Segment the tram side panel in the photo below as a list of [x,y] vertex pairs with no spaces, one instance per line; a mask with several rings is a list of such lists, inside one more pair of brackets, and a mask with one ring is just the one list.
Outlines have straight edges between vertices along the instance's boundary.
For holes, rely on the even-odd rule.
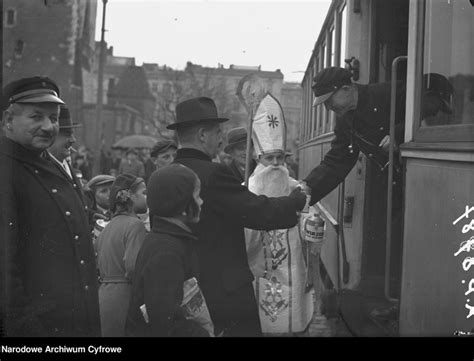
[[455,331],[471,331],[474,324],[474,262],[469,261],[474,254],[474,250],[464,244],[466,249],[461,249],[462,243],[474,236],[474,210],[466,217],[459,218],[465,213],[466,207],[474,207],[474,165],[469,163],[414,159],[408,159],[406,175],[406,196],[402,284],[400,318],[400,335],[405,336],[452,336]]

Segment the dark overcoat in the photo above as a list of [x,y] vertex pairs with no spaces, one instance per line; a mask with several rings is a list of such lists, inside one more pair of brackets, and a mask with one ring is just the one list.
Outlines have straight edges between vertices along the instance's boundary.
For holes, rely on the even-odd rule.
[[32,152],[4,137],[0,139],[0,208],[1,278],[3,332],[8,336],[100,336],[100,328],[95,261],[87,215],[82,197],[82,193],[76,179],[72,182],[48,157],[46,152],[41,154]]
[[[326,154],[320,165],[313,169],[309,175],[304,180],[312,190],[312,196],[310,204],[316,203],[334,189],[338,184],[342,182],[357,162],[359,152],[364,153],[381,171],[388,162],[388,153],[378,146],[383,138],[389,134],[391,83],[379,83],[366,85],[355,84],[358,89],[358,101],[356,109],[350,111],[341,116],[336,117],[336,124],[334,130],[335,136],[331,144],[331,148]],[[405,105],[405,86],[401,83],[397,83],[397,102],[395,124],[395,140],[398,145],[403,141],[404,131]]]
[[196,172],[201,182],[201,196],[203,203],[200,221],[193,230],[198,237],[197,249],[200,271],[200,282],[217,334],[224,330],[227,335],[236,336],[256,336],[261,334],[261,330],[254,290],[252,285],[253,277],[248,264],[244,231],[244,227],[259,230],[290,228],[297,223],[296,205],[293,199],[288,197],[272,198],[256,195],[240,184],[239,180],[234,177],[226,165],[212,162],[210,157],[198,150],[186,148],[178,150],[175,162],[185,165]]
[[[195,246],[196,238],[192,233],[169,221],[155,216],[153,220],[152,231],[146,236],[137,258],[132,285],[132,291],[125,332],[127,336],[145,337],[189,336],[208,335],[206,331],[192,321],[185,319],[180,307],[183,300],[183,282],[194,277],[199,281],[199,274]],[[139,307],[145,303],[149,321],[147,324]]]

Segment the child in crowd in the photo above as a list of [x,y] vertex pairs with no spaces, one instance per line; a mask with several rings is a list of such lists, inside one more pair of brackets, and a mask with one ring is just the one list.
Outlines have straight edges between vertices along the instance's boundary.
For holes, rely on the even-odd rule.
[[126,318],[131,292],[131,284],[136,258],[146,234],[146,230],[142,222],[136,214],[146,212],[146,187],[143,179],[130,174],[120,174],[112,185],[110,192],[110,210],[113,215],[111,220],[98,237],[96,241],[98,266],[100,275],[99,300],[102,333],[102,337],[117,337],[124,336]]
[[[126,336],[206,336],[213,335],[213,329],[204,299],[200,293],[189,302],[191,310],[198,310],[200,316],[189,320],[189,313],[183,305],[183,296],[187,299],[187,292],[183,291],[183,286],[199,279],[194,243],[198,240],[191,232],[190,226],[199,221],[202,202],[200,195],[200,182],[196,174],[188,168],[179,164],[173,164],[155,171],[151,176],[147,185],[149,213],[152,218],[152,230],[146,237],[137,259],[132,287],[132,293],[126,328]],[[198,317],[202,322],[195,322]]]

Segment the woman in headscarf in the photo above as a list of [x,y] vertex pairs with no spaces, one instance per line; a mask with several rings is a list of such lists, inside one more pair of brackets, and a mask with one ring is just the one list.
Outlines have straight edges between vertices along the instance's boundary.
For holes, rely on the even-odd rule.
[[102,333],[102,337],[117,337],[124,336],[126,318],[131,292],[131,284],[136,258],[146,234],[146,228],[136,213],[145,213],[147,209],[146,200],[146,188],[144,180],[131,174],[121,174],[115,179],[110,192],[110,209],[113,215],[111,220],[98,237],[96,242],[98,266],[100,275],[99,300]]

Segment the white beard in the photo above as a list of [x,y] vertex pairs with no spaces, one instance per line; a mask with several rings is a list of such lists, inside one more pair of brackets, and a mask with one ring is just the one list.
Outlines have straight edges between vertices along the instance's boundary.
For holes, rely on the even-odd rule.
[[249,179],[249,184],[248,189],[252,192],[258,195],[264,195],[268,197],[280,197],[289,195],[291,191],[289,182],[293,180],[289,176],[289,172],[287,168],[283,166],[265,166],[259,163]]

